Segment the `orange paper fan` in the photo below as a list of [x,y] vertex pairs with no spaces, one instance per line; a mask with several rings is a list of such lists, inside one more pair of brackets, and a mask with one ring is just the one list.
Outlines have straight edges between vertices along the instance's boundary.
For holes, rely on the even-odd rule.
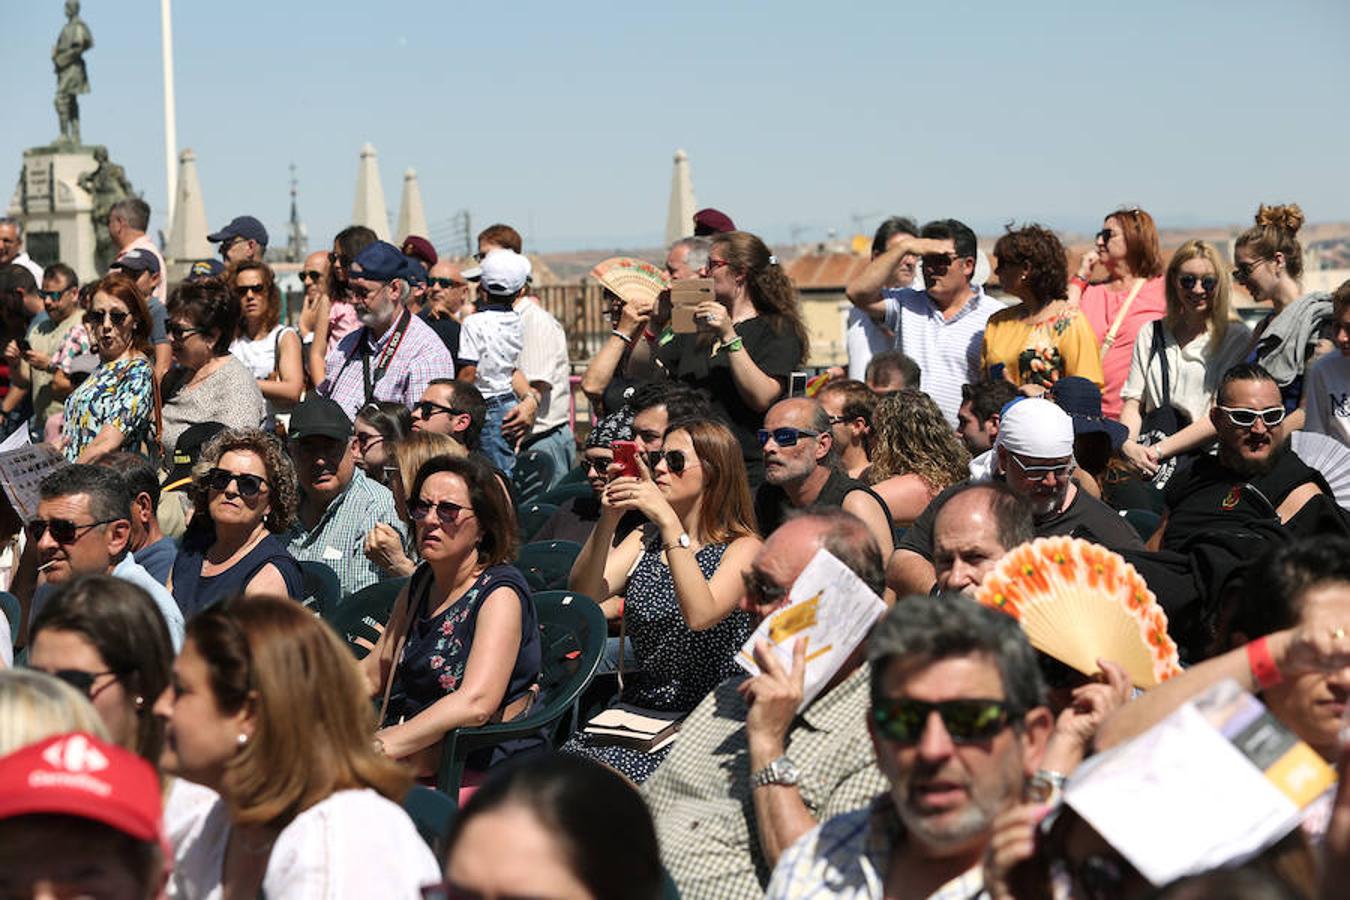
[[668,289],[669,281],[665,271],[644,260],[625,257],[616,257],[603,260],[591,270],[591,275],[612,292],[627,302],[646,300],[654,302],[660,293]]
[[1097,659],[1107,659],[1122,665],[1137,687],[1150,688],[1180,672],[1176,645],[1167,633],[1167,616],[1142,578],[1120,555],[1089,541],[1067,537],[1047,537],[1014,548],[985,579],[976,598],[1017,618],[1033,647],[1090,676],[1098,671]]

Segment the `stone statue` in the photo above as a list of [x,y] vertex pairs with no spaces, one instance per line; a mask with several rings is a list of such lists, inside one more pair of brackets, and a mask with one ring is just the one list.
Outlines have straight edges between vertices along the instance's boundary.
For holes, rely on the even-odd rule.
[[121,166],[110,162],[106,148],[100,145],[93,153],[98,167],[79,178],[79,187],[91,194],[93,227],[96,239],[95,264],[99,272],[106,271],[116,252],[107,226],[109,214],[116,203],[134,194],[134,189]]
[[52,51],[52,58],[57,78],[57,86],[54,104],[59,118],[61,133],[59,141],[74,146],[80,145],[78,95],[89,93],[90,89],[83,54],[93,46],[92,35],[87,25],[79,16],[80,5],[76,0],[67,0],[65,7],[67,20]]

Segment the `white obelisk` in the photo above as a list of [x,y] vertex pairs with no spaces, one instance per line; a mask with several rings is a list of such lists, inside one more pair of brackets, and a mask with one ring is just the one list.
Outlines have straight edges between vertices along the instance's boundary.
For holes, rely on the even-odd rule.
[[685,237],[693,236],[693,216],[696,210],[688,156],[683,149],[678,149],[675,154],[665,235],[667,245]]
[[173,203],[173,216],[164,254],[168,263],[187,263],[201,259],[210,259],[216,255],[215,247],[207,240],[208,226],[197,170],[195,153],[189,147],[180,154],[176,185],[177,193]]
[[418,181],[416,171],[410,167],[404,172],[400,209],[396,231],[397,238],[396,243],[400,245],[410,234],[428,238],[428,228]]
[[352,224],[368,227],[383,241],[389,241],[388,214],[383,190],[379,175],[376,151],[372,144],[366,143],[363,147],[360,156],[357,185],[352,217]]
[[171,0],[161,0],[162,56],[164,87],[165,164],[166,171],[168,210],[166,218],[173,223],[176,210],[177,185],[176,180],[179,162],[176,147],[176,109],[172,43]]

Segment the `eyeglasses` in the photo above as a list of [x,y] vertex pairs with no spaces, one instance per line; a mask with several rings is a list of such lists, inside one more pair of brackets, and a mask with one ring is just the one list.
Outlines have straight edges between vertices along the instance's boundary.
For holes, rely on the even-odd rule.
[[76,543],[82,534],[95,527],[120,520],[114,517],[85,524],[80,524],[64,519],[33,519],[27,525],[29,540],[37,544],[49,530],[54,541],[60,545],[68,545]]
[[677,476],[682,475],[686,468],[696,468],[699,464],[688,462],[686,455],[682,450],[658,450],[647,453],[649,467],[654,470],[659,463],[664,461],[669,471]]
[[1286,409],[1282,406],[1272,407],[1260,410],[1244,408],[1227,407],[1221,405],[1217,407],[1225,413],[1230,422],[1234,425],[1241,428],[1251,428],[1259,417],[1268,428],[1273,428],[1279,425],[1286,416]]
[[225,492],[231,483],[235,483],[238,495],[246,499],[250,499],[257,496],[267,481],[264,477],[252,474],[242,473],[235,473],[218,467],[209,470],[206,482],[210,490],[218,492]]
[[933,274],[940,274],[949,270],[950,266],[959,258],[956,254],[950,253],[944,253],[942,254],[926,254],[921,257],[924,270]]
[[333,252],[329,252],[328,257],[330,264],[336,265],[345,268],[350,265],[351,259],[345,255]]
[[59,300],[69,289],[62,289],[64,290],[55,291],[39,290],[38,293],[42,299],[49,300],[54,302]]
[[441,413],[452,416],[466,414],[463,410],[426,400],[422,400],[411,407],[412,414],[424,420],[428,420],[434,416]]
[[[434,504],[420,499],[409,505],[409,512],[412,518],[417,521],[427,520],[434,513],[441,527],[447,528],[457,522],[466,507],[449,501],[441,501]],[[468,515],[472,515],[471,511]]]
[[593,470],[599,474],[604,474],[607,468],[613,461],[612,456],[608,458],[591,458],[583,456],[579,464],[583,474],[591,472]]
[[358,299],[365,299],[372,293],[372,289],[359,285],[354,282],[348,282],[346,285],[346,291],[349,295]]
[[84,314],[83,319],[86,325],[95,326],[103,325],[109,319],[114,327],[121,327],[130,315],[128,311],[111,309],[105,310],[92,309]]
[[796,445],[801,437],[818,437],[821,432],[785,427],[772,430],[760,429],[757,435],[758,441],[761,447],[765,447],[771,438],[780,448],[788,448]]
[[1104,244],[1109,243],[1115,233],[1113,229],[1108,228],[1104,228],[1095,234],[1095,239]]
[[1246,263],[1237,263],[1232,272],[1233,279],[1241,283],[1248,281],[1252,273],[1258,266],[1267,261],[1266,259],[1259,259]]
[[753,605],[762,607],[779,605],[789,593],[789,588],[780,586],[774,583],[752,568],[741,573],[746,597]]
[[203,333],[203,329],[187,326],[175,322],[171,322],[166,325],[166,331],[171,340],[181,342],[191,335]]
[[1205,276],[1201,277],[1187,273],[1178,275],[1177,281],[1180,287],[1186,291],[1193,291],[1198,283],[1205,293],[1211,293],[1216,287],[1218,283],[1218,279],[1213,276]]
[[312,281],[317,283],[323,280],[325,273],[314,270],[303,270],[298,274],[302,283]]
[[[99,672],[89,672],[72,669],[62,669],[45,673],[69,685],[91,701],[110,685],[114,683],[121,677],[121,673],[111,670],[107,670]],[[98,691],[92,691],[93,685],[98,678],[106,675],[111,675],[115,677],[100,687]]]
[[434,277],[427,277],[427,283],[429,287],[455,288],[456,287],[467,287],[468,282],[458,281],[450,278]]
[[256,293],[260,295],[266,292],[264,285],[260,284],[251,284],[249,285],[235,285],[236,292],[242,295],[246,295],[252,293]]
[[378,445],[384,442],[385,438],[381,434],[355,433],[355,439],[356,443],[363,453],[367,452],[370,448]]
[[938,712],[945,729],[954,743],[960,744],[986,741],[997,735],[1007,726],[1010,716],[1008,705],[1004,701],[989,699],[959,699],[933,703],[908,699],[874,699],[869,717],[883,738],[894,743],[913,744],[921,739],[932,713]]
[[1014,454],[1009,453],[1008,457],[1021,471],[1026,478],[1037,481],[1041,481],[1052,475],[1060,479],[1064,479],[1070,477],[1077,467],[1072,459],[1058,465],[1041,466],[1029,465]]
[[[830,416],[828,420],[831,425],[843,424],[852,420],[849,416],[842,415]],[[852,418],[858,418],[857,416]]]
[[225,258],[232,247],[242,242],[247,239],[240,237],[237,237],[230,239],[221,244],[219,251],[222,258]]
[[729,265],[729,261],[724,259],[720,259],[709,257],[704,267],[705,270],[710,273],[718,268]]

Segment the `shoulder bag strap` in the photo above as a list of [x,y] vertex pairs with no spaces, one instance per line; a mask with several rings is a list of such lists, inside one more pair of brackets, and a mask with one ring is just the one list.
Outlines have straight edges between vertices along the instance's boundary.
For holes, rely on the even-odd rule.
[[402,629],[395,645],[390,667],[386,678],[385,685],[377,720],[377,727],[383,727],[392,691],[392,687],[400,663],[403,650],[414,620],[413,601],[413,583],[411,578],[408,584],[407,602],[405,604],[405,613],[407,620]]
[[1103,359],[1114,344],[1128,312],[1145,282],[1144,278],[1138,278],[1135,282],[1131,290],[1102,341],[1101,352]]
[[1161,371],[1162,395],[1159,407],[1170,406],[1170,381],[1169,368],[1165,353],[1165,338],[1162,320],[1155,320],[1153,324],[1154,338],[1152,348],[1152,353],[1158,355]]

